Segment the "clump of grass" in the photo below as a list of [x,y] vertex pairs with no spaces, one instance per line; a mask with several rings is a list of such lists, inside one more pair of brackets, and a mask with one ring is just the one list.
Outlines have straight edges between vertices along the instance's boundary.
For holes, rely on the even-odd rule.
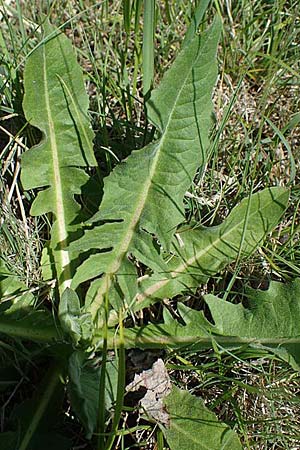
[[9,270],[20,278],[28,287],[40,280],[40,258],[42,247],[42,234],[40,228],[41,222],[29,216],[28,211],[28,202],[23,194],[19,179],[20,164],[18,159],[20,154],[22,141],[12,137],[2,151],[2,172],[0,178],[0,236],[1,256],[2,262]]

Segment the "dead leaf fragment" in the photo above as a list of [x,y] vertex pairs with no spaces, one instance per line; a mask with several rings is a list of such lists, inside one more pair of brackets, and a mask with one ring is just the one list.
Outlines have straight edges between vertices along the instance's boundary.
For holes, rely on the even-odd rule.
[[162,359],[158,359],[153,365],[151,369],[147,370],[135,375],[133,382],[126,386],[126,391],[137,391],[142,387],[146,388],[147,391],[144,397],[141,399],[140,404],[147,414],[154,419],[164,425],[169,425],[169,415],[164,407],[163,400],[171,391],[171,382],[166,368]]

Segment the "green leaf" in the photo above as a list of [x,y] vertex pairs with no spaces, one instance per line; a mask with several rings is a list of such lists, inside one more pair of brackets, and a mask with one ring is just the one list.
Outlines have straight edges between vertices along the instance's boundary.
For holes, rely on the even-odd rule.
[[[153,324],[131,328],[124,328],[124,342],[125,348],[177,348],[184,347],[188,345],[192,345],[194,351],[212,347],[213,333],[219,332],[210,322],[206,320],[202,311],[196,311],[179,303],[178,310],[182,319],[182,323],[175,320],[165,307],[163,311],[163,323]],[[118,347],[120,343],[113,329],[109,329],[107,345],[110,349]],[[103,345],[103,338],[100,330],[95,336],[93,342],[100,349]],[[228,339],[229,343],[232,340]]]
[[50,343],[62,339],[62,332],[59,327],[55,322],[51,314],[46,310],[37,310],[33,308],[25,307],[27,308],[9,309],[0,315],[0,332],[11,337],[38,342]]
[[243,450],[237,435],[226,424],[219,422],[215,414],[205,407],[202,400],[192,395],[187,391],[181,390],[173,386],[171,393],[165,399],[165,405],[167,410],[170,415],[170,424],[168,428],[163,428],[163,432],[169,445],[171,450]]
[[75,232],[78,226],[74,224],[81,209],[74,198],[74,194],[80,194],[82,187],[88,182],[88,176],[82,168],[96,165],[93,150],[92,142],[94,135],[90,127],[87,115],[88,103],[88,97],[84,89],[82,72],[78,64],[70,41],[46,22],[44,26],[45,35],[43,40],[30,56],[25,64],[24,81],[25,92],[23,107],[26,118],[30,124],[40,129],[43,134],[42,142],[23,154],[22,161],[22,181],[24,189],[40,189],[31,209],[31,214],[38,215],[53,212],[55,220],[52,228],[51,247],[55,264],[56,275],[59,280],[59,286],[62,293],[69,284],[72,274],[70,254],[66,248],[70,240],[70,233]]
[[[71,249],[82,252],[97,248],[98,253],[92,255],[78,268],[71,286],[75,289],[80,283],[103,274],[97,293],[89,307],[94,318],[103,301],[103,297],[119,274],[127,274],[126,268],[130,254],[141,241],[146,247],[150,244],[148,232],[154,234],[159,240],[165,249],[169,248],[174,233],[177,227],[184,219],[183,196],[191,184],[198,166],[203,167],[206,161],[206,152],[209,144],[208,135],[211,122],[212,106],[212,91],[217,75],[216,58],[215,58],[221,23],[217,20],[203,36],[195,36],[188,46],[180,53],[172,67],[165,75],[159,88],[154,90],[148,104],[150,115],[160,134],[159,140],[138,151],[134,151],[126,161],[118,165],[104,182],[104,194],[100,210],[93,218],[93,222],[102,221],[102,225],[87,231],[81,239],[71,245]],[[120,289],[116,281],[114,289]]]
[[196,33],[199,26],[203,20],[206,10],[207,10],[210,3],[210,0],[202,0],[195,8],[193,16],[191,20],[191,22],[185,34],[183,43],[182,44],[182,48],[183,48],[188,45],[195,34]]
[[69,288],[67,288],[63,293],[59,304],[58,315],[62,328],[68,336],[69,334],[76,345],[81,338],[80,315],[81,312],[80,307],[80,303],[79,299],[77,295],[74,291]]
[[87,437],[90,438],[95,430],[97,424],[99,404],[99,390],[100,368],[97,368],[87,361],[85,353],[81,352],[74,352],[69,359],[69,376],[68,391],[72,407],[81,421],[85,428],[87,433]]
[[[287,205],[289,195],[287,189],[277,187],[263,190],[245,199],[233,209],[227,218],[221,225],[208,228],[201,227],[192,229],[188,227],[180,228],[171,246],[172,255],[168,264],[159,259],[160,255],[156,254],[156,269],[152,275],[141,279],[139,285],[139,291],[136,295],[131,297],[130,310],[136,311],[158,300],[165,298],[171,298],[185,291],[197,288],[202,283],[239,257],[248,257],[261,244],[266,235],[273,229],[280,219]],[[149,259],[145,248],[138,247],[132,251],[136,257],[145,264]]]
[[[239,347],[248,345],[270,351],[287,361],[295,370],[299,370],[300,359],[300,279],[287,283],[271,282],[269,289],[264,291],[247,288],[247,308],[240,304],[233,304],[212,295],[206,295],[205,300],[209,307],[214,325],[204,317],[203,311],[197,311],[187,307],[183,304],[178,304],[178,310],[182,319],[180,323],[174,319],[166,309],[164,312],[164,322],[160,324],[151,324],[144,327],[140,327],[125,329],[125,344],[127,348],[135,347],[144,348],[163,348],[168,347],[177,348],[190,345],[194,351],[211,347],[214,340],[224,347]],[[108,342],[108,348],[114,348],[118,343],[110,331]],[[100,345],[101,340],[97,340]]]
[[[295,281],[287,283],[271,282],[268,290],[264,291],[260,290],[248,289],[247,294],[248,305],[246,309],[242,304],[235,305],[212,295],[206,295],[205,300],[209,307],[218,332],[224,336],[239,336],[240,338],[251,339],[253,343],[270,349],[286,359],[285,353],[277,350],[285,350],[288,355],[293,358],[298,365],[298,370],[300,363],[300,279],[296,279]],[[294,364],[290,357],[289,362]]]
[[52,253],[50,246],[50,242],[49,241],[44,244],[44,248],[43,248],[41,257],[40,266],[42,278],[45,281],[47,281],[55,279],[55,269],[54,265],[51,261],[51,257]]
[[[96,429],[99,413],[99,394],[100,374],[101,368],[95,364],[92,360],[88,359],[86,353],[77,351],[72,354],[69,360],[69,376],[68,391],[72,407],[84,426],[87,434],[87,438],[91,438]],[[118,371],[116,361],[106,361],[106,368],[105,403],[101,408],[110,409],[116,398]]]

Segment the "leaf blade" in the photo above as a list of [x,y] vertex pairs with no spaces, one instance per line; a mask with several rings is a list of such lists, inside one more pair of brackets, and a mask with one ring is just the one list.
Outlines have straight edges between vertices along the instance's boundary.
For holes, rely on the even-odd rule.
[[44,188],[38,194],[31,208],[31,214],[36,215],[52,212],[55,218],[52,230],[51,248],[54,255],[57,277],[60,281],[60,286],[61,293],[69,284],[72,276],[71,257],[66,247],[68,243],[70,234],[76,227],[71,227],[81,209],[74,198],[74,194],[80,194],[82,186],[87,182],[88,178],[82,168],[96,165],[92,147],[93,133],[89,126],[87,115],[88,99],[84,89],[83,78],[70,42],[64,35],[55,33],[55,29],[47,21],[44,26],[45,34],[44,40],[38,48],[31,54],[26,63],[24,75],[25,96],[23,102],[23,107],[26,118],[30,124],[40,129],[43,134],[43,139],[41,143],[24,153],[22,157],[22,169],[21,178],[24,189]]
[[167,409],[170,414],[170,427],[162,428],[171,450],[240,450],[243,449],[237,435],[226,424],[219,422],[215,414],[205,407],[202,400],[192,395],[188,391],[184,391],[173,386],[171,393],[165,399],[165,404]]
[[215,296],[211,295],[205,296],[205,300],[209,307],[218,330],[223,335],[239,336],[243,338],[250,338],[255,339],[265,348],[274,351],[274,349],[282,347],[289,353],[299,366],[300,361],[300,279],[287,283],[271,282],[267,291],[248,289],[247,294],[249,304],[248,308],[244,308],[242,304],[234,305]]
[[[126,348],[167,348],[178,348],[192,345],[193,351],[212,347],[213,340],[221,346],[234,348],[247,345],[270,352],[277,355],[289,363],[296,370],[300,369],[300,278],[288,283],[271,282],[269,289],[265,291],[249,289],[245,292],[248,298],[248,307],[246,308],[241,304],[234,304],[210,294],[204,297],[211,313],[214,325],[206,319],[202,311],[197,311],[182,304],[178,304],[178,309],[184,324],[180,323],[172,318],[165,311],[163,324],[151,324],[146,326],[125,329],[125,338]],[[108,342],[108,348],[114,348],[118,343],[110,331]],[[101,345],[102,338],[93,338]]]

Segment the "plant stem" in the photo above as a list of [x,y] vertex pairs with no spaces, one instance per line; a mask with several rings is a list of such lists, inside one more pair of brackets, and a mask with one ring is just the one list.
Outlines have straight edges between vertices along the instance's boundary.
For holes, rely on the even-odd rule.
[[103,450],[105,447],[105,435],[104,437],[105,429],[105,385],[106,373],[107,351],[107,342],[108,328],[107,324],[109,303],[108,302],[108,294],[106,291],[105,298],[105,319],[103,329],[103,336],[102,359],[100,376],[99,385],[99,405],[98,424],[97,429],[98,437],[97,450]]

